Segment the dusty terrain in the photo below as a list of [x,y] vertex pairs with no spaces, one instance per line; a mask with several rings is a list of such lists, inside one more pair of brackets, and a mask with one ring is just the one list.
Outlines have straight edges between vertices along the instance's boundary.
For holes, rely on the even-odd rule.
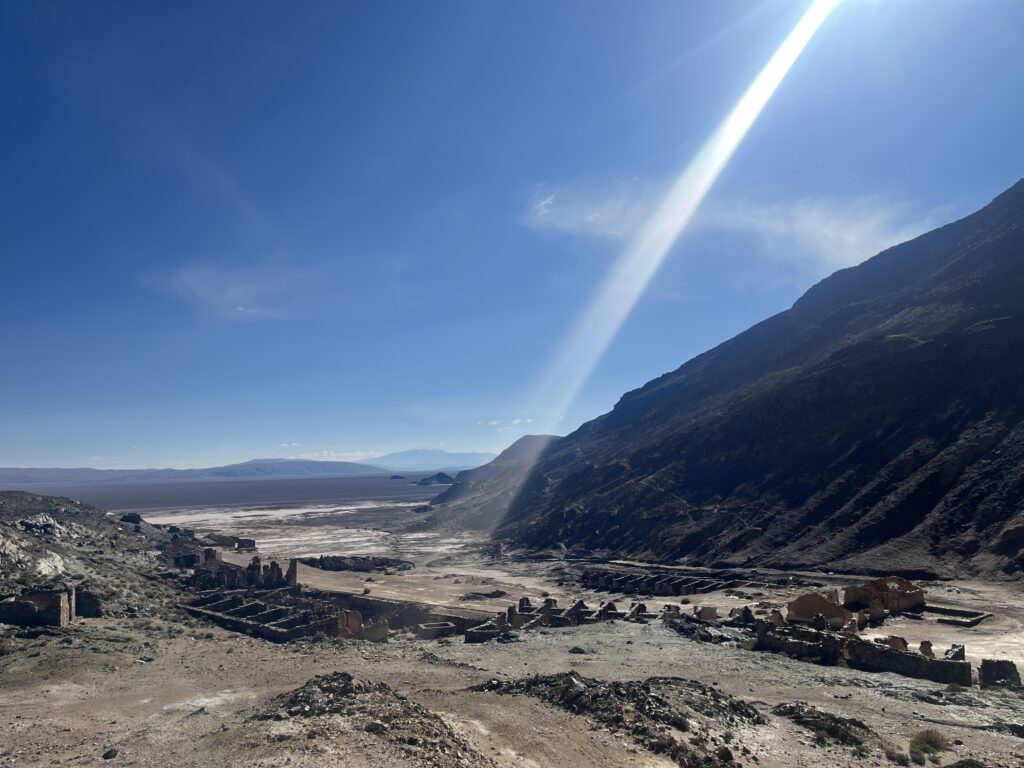
[[[935,756],[940,765],[1024,766],[1024,696],[1017,691],[954,688],[904,677],[820,666],[736,647],[696,642],[658,622],[632,623],[623,621],[521,632],[512,642],[464,643],[461,637],[421,640],[402,632],[384,644],[349,640],[273,644],[190,619],[167,602],[155,601],[132,615],[80,620],[64,631],[5,630],[0,665],[0,765],[125,765],[537,766],[669,766],[674,765],[885,766],[906,755],[911,737],[929,727],[941,730],[952,748]],[[523,594],[538,602],[546,595],[600,602],[610,595],[580,589],[574,578],[582,563],[518,559],[470,536],[408,535],[400,530],[416,513],[401,505],[360,506],[337,504],[275,512],[268,510],[189,510],[188,524],[257,537],[262,555],[380,553],[414,560],[416,569],[388,574],[299,570],[300,582],[309,586],[498,611]],[[965,643],[969,659],[996,656],[1024,663],[1024,602],[1011,584],[929,583],[929,598],[950,605],[983,605],[994,617],[970,629],[902,618],[879,631],[934,640],[937,650],[951,642]],[[824,574],[784,574],[791,582],[753,599],[781,604],[811,584],[842,583],[850,577]],[[743,602],[737,595],[714,593],[690,598],[695,604],[729,607]],[[681,752],[665,751],[666,733]],[[226,558],[243,561],[252,555],[227,553]]]

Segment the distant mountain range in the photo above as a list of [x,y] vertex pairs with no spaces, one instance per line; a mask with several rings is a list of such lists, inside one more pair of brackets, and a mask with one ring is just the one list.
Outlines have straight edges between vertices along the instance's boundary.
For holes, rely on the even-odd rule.
[[433,502],[432,524],[489,525],[498,537],[536,548],[554,547],[575,554],[725,566],[823,567],[847,572],[1024,575],[1024,184],[1022,180],[977,213],[883,252],[856,267],[841,270],[811,288],[794,306],[622,397],[613,410],[542,448],[536,464],[488,465],[460,479]]
[[241,463],[209,468],[185,469],[131,469],[127,470],[82,468],[0,468],[0,489],[15,489],[52,485],[101,484],[216,481],[220,480],[283,479],[315,477],[339,477],[390,473],[395,470],[422,472],[455,471],[484,464],[494,458],[494,454],[478,453],[456,453],[430,449],[421,449],[389,454],[371,463],[275,458],[257,459]]
[[441,471],[451,472],[480,466],[489,462],[495,458],[495,453],[452,452],[436,449],[415,449],[388,454],[370,459],[373,466],[391,470],[436,472]]
[[0,488],[23,488],[35,485],[168,482],[186,482],[269,478],[336,477],[385,473],[384,469],[353,462],[323,461],[285,459],[257,459],[242,463],[210,468],[184,469],[166,469],[106,470],[86,468],[40,468],[36,469],[0,468]]

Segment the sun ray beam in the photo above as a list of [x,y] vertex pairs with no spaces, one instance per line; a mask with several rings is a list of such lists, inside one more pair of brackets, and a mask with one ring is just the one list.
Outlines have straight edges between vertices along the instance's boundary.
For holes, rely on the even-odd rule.
[[652,278],[781,82],[815,34],[841,0],[815,0],[723,121],[673,184],[655,211],[647,220],[610,270],[599,290],[583,311],[560,346],[541,381],[533,401],[536,413],[549,414],[542,423],[548,433],[553,432],[626,320]]

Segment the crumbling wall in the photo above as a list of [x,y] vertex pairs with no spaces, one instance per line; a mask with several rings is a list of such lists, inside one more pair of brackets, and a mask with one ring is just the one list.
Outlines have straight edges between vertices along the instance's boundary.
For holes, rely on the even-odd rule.
[[787,604],[786,620],[791,623],[800,623],[811,624],[817,616],[822,615],[832,629],[840,629],[847,625],[853,615],[849,610],[830,599],[826,596],[815,593],[808,593],[797,598]]
[[846,645],[847,665],[855,669],[872,672],[891,672],[905,676],[946,684],[957,684],[969,687],[973,684],[970,662],[941,659],[933,659],[923,655],[906,651],[895,650],[884,645],[857,638],[850,638]]
[[650,613],[643,602],[634,602],[626,612],[618,610],[614,603],[605,603],[595,610],[579,599],[566,608],[559,608],[555,598],[546,598],[540,606],[535,606],[524,596],[519,602],[486,622],[472,627],[465,632],[466,643],[480,642],[503,637],[518,629],[527,630],[543,627],[565,627],[616,619],[639,622],[645,622],[655,619],[657,615]]
[[62,589],[26,591],[19,595],[0,602],[0,623],[23,627],[39,627],[43,626],[66,627],[76,619],[74,587],[67,587]]
[[769,622],[759,622],[754,650],[785,654],[797,659],[829,666],[837,665],[843,656],[842,643],[836,636],[810,629],[805,629],[801,632],[782,633],[777,631],[774,625]]
[[307,596],[298,587],[275,590],[259,591],[254,590],[216,591],[202,595],[182,607],[191,615],[211,621],[225,628],[277,642],[285,642],[299,638],[319,634],[340,638],[355,638],[386,642],[389,628],[386,621],[365,623],[358,611],[347,611],[327,602]]
[[103,616],[103,609],[101,601],[97,595],[91,591],[85,586],[80,584],[76,586],[74,590],[75,600],[75,617],[96,618]]
[[983,686],[991,686],[1010,687],[1019,689],[1021,685],[1021,679],[1015,664],[1007,660],[983,659],[979,668],[979,684]]
[[845,590],[843,603],[846,607],[854,610],[870,608],[874,603],[880,603],[884,609],[894,613],[923,610],[925,606],[925,591],[900,576],[891,576],[849,587]]
[[851,668],[869,672],[889,672],[909,677],[947,684],[955,683],[966,686],[972,685],[971,665],[965,661],[931,658],[922,654],[893,649],[893,644],[905,648],[907,644],[873,642],[849,635],[818,631],[802,627],[779,628],[766,620],[757,623],[755,650],[784,653],[798,659],[834,666],[842,661]]
[[677,570],[665,570],[646,568],[640,571],[620,568],[605,567],[587,569],[580,574],[580,583],[590,589],[640,595],[667,596],[704,594],[715,591],[744,588],[762,588],[764,584],[750,580],[743,574],[731,572],[684,573]]

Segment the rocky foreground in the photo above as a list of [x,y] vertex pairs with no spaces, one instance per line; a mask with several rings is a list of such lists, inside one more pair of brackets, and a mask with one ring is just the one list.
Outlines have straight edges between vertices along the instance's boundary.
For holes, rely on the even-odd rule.
[[[0,627],[0,765],[266,766],[295,765],[346,767],[597,766],[884,766],[922,763],[969,768],[1024,765],[1024,692],[1010,688],[970,688],[813,663],[682,633],[670,621],[624,620],[536,629],[473,645],[456,636],[425,641],[409,631],[392,632],[387,643],[350,639],[303,638],[289,643],[273,643],[193,619],[178,607],[186,596],[155,558],[164,531],[62,499],[4,495],[6,517],[0,525],[7,541],[18,540],[21,566],[7,573],[9,587],[53,577],[47,568],[60,556],[64,579],[95,585],[103,610],[59,627]],[[452,568],[460,590],[468,588],[467,566],[442,547],[443,556],[423,568],[429,577],[409,568],[357,583],[416,590]],[[1024,601],[1010,592],[990,593],[994,627],[1020,627]],[[535,585],[557,590],[567,573],[525,563]],[[990,649],[1009,640],[980,629],[975,642]],[[114,588],[119,568],[124,587]]]

